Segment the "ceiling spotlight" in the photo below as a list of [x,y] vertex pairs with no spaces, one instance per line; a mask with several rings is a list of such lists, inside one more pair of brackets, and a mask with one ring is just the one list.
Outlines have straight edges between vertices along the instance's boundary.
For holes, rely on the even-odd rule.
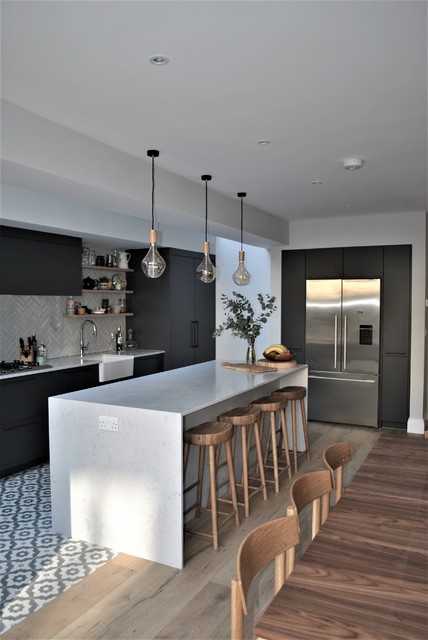
[[261,146],[266,146],[272,143],[271,142],[271,141],[267,139],[262,139],[257,141],[257,144]]
[[342,164],[345,170],[354,171],[361,168],[363,165],[364,161],[361,159],[355,158],[351,158],[353,159],[347,159],[343,160]]
[[322,183],[323,182],[319,180],[315,180],[314,182],[313,180],[311,184],[314,185],[321,185]]
[[154,55],[149,58],[149,62],[154,65],[158,66],[162,66],[168,64],[170,59],[162,55]]

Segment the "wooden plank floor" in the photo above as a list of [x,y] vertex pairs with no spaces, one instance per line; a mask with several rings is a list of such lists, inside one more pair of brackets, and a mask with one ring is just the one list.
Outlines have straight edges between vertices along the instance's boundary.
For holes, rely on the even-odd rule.
[[[247,532],[268,519],[285,515],[289,499],[290,480],[282,476],[281,492],[275,496],[269,487],[269,499],[264,502],[259,494],[252,500],[250,517],[245,519],[242,513],[240,528],[234,528],[232,521],[222,529],[220,535],[221,546],[217,552],[213,551],[209,541],[193,536],[187,537],[185,551],[186,563],[184,569],[180,571],[137,558],[121,554],[2,635],[4,640],[18,639],[45,640],[56,638],[71,640],[94,639],[124,640],[130,638],[137,640],[172,638],[177,639],[213,639],[224,640],[230,637],[230,581],[235,572],[236,553],[240,543]],[[325,447],[334,442],[348,440],[351,444],[352,460],[344,471],[346,486],[380,435],[380,431],[370,428],[335,425],[311,422],[309,428],[312,461],[308,463],[305,457],[301,458],[299,473],[322,469],[322,453]],[[250,602],[256,617],[273,591],[271,567],[262,573],[252,592]],[[309,542],[303,540],[302,548]]]

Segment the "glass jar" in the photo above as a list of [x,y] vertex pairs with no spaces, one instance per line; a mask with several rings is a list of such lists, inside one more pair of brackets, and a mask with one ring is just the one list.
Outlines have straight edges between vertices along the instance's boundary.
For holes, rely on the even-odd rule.
[[124,298],[120,298],[118,301],[120,305],[121,309],[120,312],[122,313],[126,313],[127,308],[126,305],[126,299]]
[[96,263],[96,252],[94,249],[90,249],[89,252],[89,264],[90,266],[94,266]]
[[90,264],[89,259],[89,255],[90,251],[89,249],[84,247],[83,249],[82,247],[82,266],[87,266]]

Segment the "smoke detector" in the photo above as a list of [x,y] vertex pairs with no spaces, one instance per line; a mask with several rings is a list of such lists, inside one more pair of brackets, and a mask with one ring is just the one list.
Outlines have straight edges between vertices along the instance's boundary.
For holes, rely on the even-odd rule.
[[362,159],[354,158],[350,158],[352,159],[347,159],[343,160],[342,164],[345,170],[354,171],[361,168],[363,165],[364,161]]

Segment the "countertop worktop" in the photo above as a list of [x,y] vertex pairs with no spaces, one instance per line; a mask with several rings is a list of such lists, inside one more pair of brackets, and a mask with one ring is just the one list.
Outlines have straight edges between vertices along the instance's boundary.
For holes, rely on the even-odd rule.
[[[116,356],[115,352],[104,352],[99,354],[95,353],[88,353],[83,359],[79,356],[67,356],[56,358],[48,359],[46,364],[50,366],[45,368],[34,367],[30,370],[17,373],[3,374],[0,377],[0,381],[12,378],[18,379],[22,377],[36,374],[39,375],[46,373],[73,368],[87,366],[101,363],[101,358],[98,362],[96,359],[97,355],[103,355],[103,353],[109,353]],[[133,349],[131,350],[125,350],[120,356],[125,358],[128,357],[141,358],[164,353],[164,350],[155,350]]]
[[60,398],[82,402],[174,413],[184,416],[229,399],[243,393],[261,388],[260,395],[263,395],[263,387],[268,383],[283,378],[291,373],[296,373],[307,368],[307,365],[299,365],[289,370],[279,369],[275,371],[267,368],[265,373],[248,373],[224,368],[219,360],[214,360],[139,378],[131,379],[58,396]]

